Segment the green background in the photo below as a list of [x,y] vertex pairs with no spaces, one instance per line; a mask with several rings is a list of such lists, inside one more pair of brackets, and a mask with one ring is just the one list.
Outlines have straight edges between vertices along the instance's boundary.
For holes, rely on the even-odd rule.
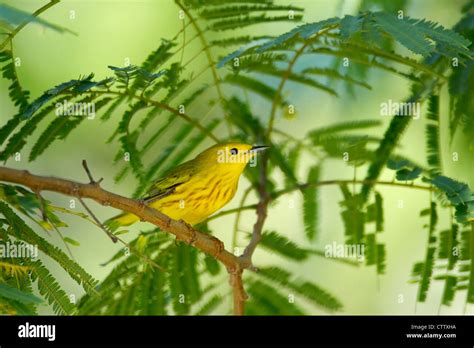
[[[181,29],[182,23],[178,16],[178,9],[171,0],[125,1],[64,0],[40,16],[53,23],[73,30],[78,35],[62,34],[31,23],[14,38],[14,55],[22,60],[18,70],[21,83],[36,97],[56,84],[94,72],[98,80],[113,75],[106,65],[123,66],[127,59],[138,66],[160,43],[161,38],[171,38]],[[418,213],[429,205],[429,192],[392,187],[378,187],[384,196],[385,230],[380,237],[387,246],[387,266],[385,275],[377,276],[373,267],[355,267],[320,257],[312,257],[302,264],[285,261],[290,269],[321,284],[344,303],[343,314],[414,314],[417,285],[408,284],[413,263],[423,259],[428,235],[423,226],[425,222]],[[129,177],[118,185],[112,180],[119,168],[112,164],[118,144],[106,145],[105,141],[113,130],[113,122],[104,124],[97,118],[85,121],[66,141],[55,142],[36,162],[28,163],[27,155],[31,145],[26,147],[19,162],[8,160],[7,166],[28,169],[35,174],[52,175],[86,182],[86,176],[81,166],[81,160],[86,159],[95,176],[104,177],[103,188],[119,194],[132,195],[135,182]],[[338,99],[291,83],[287,84],[287,92],[296,108],[297,117],[291,120],[280,118],[276,124],[298,138],[309,129],[335,122],[359,119],[379,119],[380,102],[402,100],[408,95],[409,83],[401,78],[378,71],[372,71],[369,82],[374,88],[370,91],[358,90],[355,96],[344,94]],[[98,228],[78,218],[64,216],[69,228],[63,229],[64,234],[80,242],[80,247],[71,246],[75,259],[96,278],[103,279],[112,268],[100,266],[121,247],[113,244]],[[304,242],[304,229],[301,219],[301,195],[296,192],[281,198],[271,209],[265,230],[276,230],[297,242]],[[342,222],[339,213],[340,190],[336,186],[320,188],[321,208],[320,236],[313,247],[322,249],[327,244],[344,242]],[[411,1],[405,14],[417,18],[427,18],[450,28],[459,18],[463,1],[441,0]],[[463,141],[455,141],[451,146],[444,133],[443,149],[445,173],[472,185],[472,155]],[[360,1],[293,1],[292,4],[305,8],[304,21],[311,22],[337,15],[354,14]],[[425,162],[423,111],[421,119],[413,121],[401,144],[400,152],[421,163]],[[416,313],[438,313],[442,285],[433,281],[426,304],[419,304]],[[332,161],[323,174],[323,179],[352,179],[352,169],[342,161]],[[16,112],[7,95],[8,84],[3,78],[0,82],[0,126]],[[211,227],[228,247],[231,242],[229,227],[234,223],[231,215],[212,221]],[[257,248],[254,263],[260,265],[283,262],[280,258]],[[58,268],[57,277],[68,292],[81,296],[82,290]],[[47,2],[19,0],[6,3],[31,13]],[[252,110],[262,119],[267,119],[270,107],[257,97],[252,100]],[[460,291],[451,307],[442,307],[441,314],[463,313],[464,299]],[[266,25],[268,33],[282,33],[294,27],[292,22]],[[47,192],[46,197],[57,205],[68,206],[71,198]],[[105,219],[117,212],[90,202],[98,217]],[[250,231],[255,219],[255,212],[243,213],[243,229]],[[195,115],[206,115],[209,107],[204,103],[196,103],[188,113]],[[185,51],[185,61],[197,53],[199,45],[196,39]],[[226,208],[236,207],[246,183],[242,178],[240,191]],[[131,240],[145,224],[140,222],[124,239]],[[440,226],[448,227],[450,217],[444,211],[440,217]],[[371,133],[381,136],[390,118],[382,118],[384,125]],[[157,155],[166,144],[166,138],[161,140],[152,155]],[[451,154],[455,150],[461,155],[458,162],[451,161]],[[202,55],[191,64],[198,66],[206,63]],[[387,170],[380,179],[392,180],[393,173]],[[58,237],[51,233],[48,239],[62,246]],[[312,163],[308,161],[299,170],[302,175]],[[203,74],[202,82],[211,81],[211,74]],[[404,208],[397,208],[398,200],[404,200]],[[448,105],[442,105],[442,113],[448,112]],[[123,107],[113,116],[118,120]],[[190,158],[200,152],[200,148],[190,154]],[[257,202],[255,196],[247,202]],[[365,170],[359,169],[361,179]]]

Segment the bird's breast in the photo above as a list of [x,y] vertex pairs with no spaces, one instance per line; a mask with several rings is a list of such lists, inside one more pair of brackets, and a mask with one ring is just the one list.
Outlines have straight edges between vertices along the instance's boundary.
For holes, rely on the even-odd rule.
[[196,177],[177,187],[174,193],[154,203],[150,206],[177,220],[181,219],[191,224],[196,224],[204,220],[225,205],[232,199],[236,192],[238,184],[238,178],[234,178],[229,175],[220,175],[222,176],[202,177]]

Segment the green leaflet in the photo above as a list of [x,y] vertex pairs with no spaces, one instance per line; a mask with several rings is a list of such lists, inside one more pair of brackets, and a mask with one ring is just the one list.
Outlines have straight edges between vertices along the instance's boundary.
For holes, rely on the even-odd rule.
[[409,161],[405,159],[393,160],[395,159],[389,159],[387,162],[387,166],[389,169],[396,170],[396,180],[401,181],[411,181],[417,179],[421,174],[423,170],[419,167],[414,165]]
[[173,137],[168,143],[170,144],[161,151],[159,155],[148,168],[147,172],[144,175],[139,185],[135,190],[134,197],[140,196],[149,186],[152,180],[156,179],[157,174],[164,164],[166,159],[169,158],[172,153],[174,153],[179,146],[186,138],[191,133],[193,129],[192,125],[186,123],[179,128]]
[[383,200],[382,196],[379,192],[375,192],[375,213],[376,231],[379,232],[383,231],[384,214],[383,205]]
[[345,209],[340,212],[343,220],[347,244],[359,244],[363,242],[365,230],[366,214],[362,208],[362,197],[358,194],[352,194],[349,190],[346,184],[341,184],[340,187],[344,197],[344,200],[339,203]]
[[214,258],[206,254],[204,257],[204,262],[207,270],[211,275],[215,275],[214,276],[219,274],[221,269],[221,264]]
[[212,311],[222,303],[224,299],[221,295],[214,295],[204,304],[201,307],[196,313],[196,315],[208,315],[212,313]]
[[377,237],[376,233],[365,234],[365,260],[367,266],[376,265],[377,274],[384,274],[385,270],[385,245],[377,242]]
[[[301,144],[296,144],[291,148],[289,149],[286,155],[287,161],[287,163],[289,167],[293,173],[296,173],[297,167],[300,157],[302,151],[302,147]],[[293,184],[292,180],[286,176],[285,179],[285,185],[289,187]]]
[[313,130],[308,133],[308,136],[312,141],[314,145],[319,145],[325,139],[340,135],[341,132],[358,130],[375,127],[381,124],[381,122],[377,120],[360,120],[358,121],[353,121],[337,123],[329,126],[323,127]]
[[273,101],[276,97],[277,103],[283,106],[287,104],[284,100],[283,102],[281,95],[277,95],[277,91],[272,87],[254,78],[242,75],[228,74],[224,81],[224,82],[244,88],[249,90],[257,94],[270,101]]
[[[445,28],[438,24],[423,19],[419,20],[406,17],[399,19],[396,15],[383,12],[369,12],[356,17],[352,16],[346,16],[341,19],[336,17],[327,19],[319,22],[306,24],[298,27],[267,42],[257,48],[256,53],[262,53],[272,48],[283,44],[299,35],[304,39],[308,38],[322,30],[329,27],[340,25],[341,38],[347,39],[362,31],[365,26],[364,36],[367,36],[365,40],[371,42],[376,42],[380,41],[380,30],[389,34],[403,45],[415,53],[418,53],[426,57],[436,52],[438,52],[449,57],[455,57],[459,55],[465,56],[469,56],[469,52],[466,48],[470,45],[470,41],[453,31]],[[436,42],[434,44],[428,38]]]
[[464,204],[468,202],[473,200],[471,191],[468,185],[457,181],[448,177],[439,175],[428,181],[445,193],[449,201],[454,205]]
[[[179,164],[183,162],[189,154],[192,151],[197,148],[206,139],[206,135],[200,131],[199,133],[189,140],[183,148],[173,156],[173,160],[167,163],[164,167],[163,172],[166,172],[177,166]],[[205,126],[210,131],[214,130],[223,120],[218,119],[214,119],[209,122],[209,124]]]
[[29,136],[34,132],[38,125],[49,113],[53,111],[55,107],[53,103],[36,114],[30,119],[24,122],[24,124],[22,128],[10,138],[8,143],[4,150],[0,155],[0,159],[6,161],[9,157],[22,149],[26,145],[28,136]]
[[276,38],[265,43],[259,47],[256,52],[261,53],[273,47],[281,45],[287,41],[299,35],[304,39],[306,39],[322,30],[323,29],[340,23],[340,18],[334,17],[314,23],[306,24],[297,27],[289,32],[281,35]]
[[65,292],[60,286],[48,270],[42,263],[40,260],[34,261],[29,260],[25,262],[34,269],[31,275],[32,281],[37,281],[37,285],[39,292],[47,301],[52,307],[56,314],[65,315],[70,315],[75,313],[76,309]]
[[456,291],[457,279],[455,276],[447,276],[445,282],[445,284],[442,296],[442,304],[448,306],[452,303]]
[[[359,81],[349,76],[349,74],[345,74],[345,75],[334,69],[326,68],[311,67],[304,69],[301,73],[302,75],[306,74],[310,74],[318,76],[323,76],[335,79],[342,80],[350,84],[358,85],[367,89],[371,89],[370,85],[363,81]],[[357,122],[359,121],[354,121]]]
[[216,21],[210,24],[209,28],[214,31],[220,31],[231,30],[246,27],[252,25],[264,23],[277,22],[288,21],[290,22],[299,21],[302,19],[302,15],[298,14],[295,14],[293,19],[289,18],[288,14],[280,16],[273,16],[271,17],[264,14],[260,15],[251,16],[253,15],[248,15],[237,17],[231,17],[227,19]]
[[[233,60],[233,64],[228,64],[229,68],[236,74],[243,72],[256,72],[267,73],[270,75],[277,75],[277,73],[273,70],[278,70],[273,66],[274,63],[288,62],[289,61],[287,53],[266,53],[260,54],[250,53],[248,54],[241,54],[238,60]],[[273,65],[268,68],[267,65]],[[230,61],[231,57],[228,56]],[[221,62],[225,64],[225,61]],[[283,75],[278,75],[280,77]]]
[[363,19],[362,17],[358,16],[345,15],[341,20],[340,25],[340,32],[341,36],[343,39],[347,39],[351,38],[354,34],[359,32],[362,29]]
[[2,68],[2,76],[11,81],[9,88],[9,95],[15,106],[19,107],[19,113],[10,119],[0,130],[0,145],[4,143],[13,130],[17,127],[21,119],[21,114],[27,107],[29,103],[29,97],[30,91],[24,90],[20,84],[15,67],[14,58],[10,50],[5,50],[0,52],[0,63],[7,62]]
[[275,252],[285,257],[295,260],[304,260],[309,256],[306,250],[301,248],[295,243],[283,236],[273,231],[263,233],[261,242],[260,243],[261,246],[273,252]]
[[466,298],[466,302],[469,303],[474,303],[474,222],[471,221],[470,225],[471,228],[469,232],[469,244],[470,264],[469,269],[470,273],[469,278],[468,290]]
[[12,287],[6,284],[1,284],[0,282],[0,297],[5,298],[16,301],[26,304],[39,304],[43,302],[41,299],[34,295],[33,294],[22,291],[14,287]]
[[119,155],[123,156],[125,161],[127,161],[127,159],[137,178],[143,178],[144,176],[143,169],[143,165],[141,161],[141,157],[138,150],[136,145],[138,138],[140,134],[138,131],[134,131],[134,132],[121,135],[120,139],[122,153],[119,152],[116,159],[120,156]]
[[[470,46],[471,42],[452,30],[447,29],[436,23],[422,19],[416,19],[405,17],[401,20],[395,15],[382,12],[372,13],[375,21],[379,27],[393,36],[398,41],[413,52],[420,54],[426,57],[437,51],[449,57],[455,57],[459,55],[465,56],[469,56],[468,46]],[[449,46],[449,51],[439,48],[443,45]],[[434,41],[439,46],[435,46],[428,38]]]
[[263,137],[264,131],[263,125],[261,124],[260,120],[255,117],[251,112],[248,105],[238,98],[237,97],[233,97],[226,101],[225,106],[226,110],[233,118],[233,123],[245,134],[252,134],[254,139],[258,139]]
[[430,284],[432,276],[433,269],[435,258],[436,247],[434,246],[436,241],[436,237],[434,233],[438,219],[437,215],[436,206],[436,202],[431,202],[429,210],[428,240],[428,242],[425,259],[421,264],[421,268],[417,298],[417,302],[425,302]]
[[85,77],[68,81],[60,84],[46,91],[38,98],[29,105],[22,114],[22,116],[25,120],[29,118],[44,105],[49,102],[58,95],[70,92],[74,95],[79,95],[88,91],[94,87],[105,87],[114,80],[112,78],[107,78],[97,82],[92,81],[94,74],[91,74]]
[[242,16],[240,15],[256,12],[281,11],[288,11],[303,12],[304,10],[300,7],[280,5],[268,4],[262,5],[248,5],[226,6],[222,6],[205,8],[198,13],[200,17],[208,20],[211,19],[219,19],[229,17]]
[[428,120],[427,122],[431,122],[426,125],[426,140],[427,156],[427,160],[430,170],[430,175],[435,176],[441,174],[442,170],[441,151],[440,137],[439,118],[439,95],[431,95],[429,101],[428,112],[427,116]]
[[[188,96],[184,100],[180,101],[180,105],[181,105],[185,108],[189,107],[192,103],[198,99],[204,92],[208,90],[208,85],[203,85],[195,90]],[[163,109],[157,107],[153,107],[144,119],[140,122],[139,129],[145,129],[149,125],[152,120],[162,113]],[[184,87],[188,85],[188,81],[184,86],[175,90],[170,91],[163,102],[168,103],[177,97]],[[147,142],[144,146],[141,151],[147,151],[150,147],[157,140],[161,130],[154,134]],[[174,120],[178,118],[173,116]]]
[[[176,46],[175,42],[163,39],[162,40],[161,45],[154,51],[150,53],[146,60],[142,63],[141,67],[142,71],[146,72],[150,73],[161,67],[172,55],[171,49]],[[144,86],[144,78],[146,78],[146,73],[144,75],[143,73],[138,75],[131,88],[132,92],[139,88]],[[159,77],[158,75],[154,78]]]
[[[472,137],[474,133],[474,120],[471,116],[474,111],[474,103],[470,93],[474,87],[474,61],[470,60],[452,68],[452,72],[449,78],[450,110],[450,134],[452,142],[459,125],[461,125],[465,134]],[[467,10],[465,16],[456,26],[456,30],[471,41],[474,41],[474,31],[471,25],[474,15]],[[471,44],[470,52],[472,56],[474,53],[474,48]]]
[[328,292],[317,285],[300,279],[292,279],[290,272],[279,267],[272,266],[259,269],[257,275],[263,277],[276,283],[275,286],[282,286],[288,288],[292,294],[294,291],[297,298],[300,295],[314,304],[331,311],[343,309],[340,301]]
[[[56,140],[64,139],[81,123],[86,119],[86,116],[82,115],[83,106],[93,101],[93,97],[86,97],[77,102],[81,105],[81,116],[73,116],[59,115],[55,118],[41,135],[33,147],[30,153],[29,160],[34,161],[40,155]],[[96,112],[110,101],[113,100],[110,98],[104,98],[95,103],[94,112]]]
[[278,315],[303,315],[304,313],[296,304],[289,301],[288,295],[285,295],[276,289],[259,280],[253,280],[249,282],[248,292],[250,296],[250,300],[247,302],[253,302],[260,307],[264,307],[269,314]]
[[435,251],[435,248],[428,248],[427,251],[425,262],[422,263],[422,272],[421,277],[420,284],[417,296],[417,302],[425,302],[431,279],[432,272],[433,268]]
[[394,117],[384,134],[383,140],[380,143],[374,155],[374,159],[370,165],[365,179],[370,183],[362,185],[361,193],[366,201],[373,186],[370,182],[376,180],[381,173],[386,162],[395,148],[403,132],[408,126],[410,121],[410,117]]
[[201,298],[202,292],[201,292],[199,276],[197,272],[197,250],[183,243],[180,243],[172,249],[171,261],[170,265],[171,271],[168,275],[168,280],[170,291],[171,301],[173,305],[174,312],[180,315],[189,313],[191,306]]
[[[225,47],[233,46],[238,45],[243,45],[249,42],[254,41],[258,41],[264,39],[268,39],[271,37],[267,35],[257,36],[251,36],[253,37],[246,35],[248,36],[239,36],[222,39],[211,40],[210,43],[212,46]],[[223,66],[222,61],[219,61],[217,67],[221,67]]]
[[453,223],[450,229],[444,230],[439,233],[438,244],[438,252],[437,259],[447,259],[448,261],[447,269],[452,270],[455,265],[459,255],[456,251],[457,251],[459,241],[458,240],[458,235],[459,227],[457,224]]
[[106,121],[109,120],[112,115],[115,111],[120,105],[123,101],[126,98],[124,97],[119,97],[113,102],[100,118],[102,121]]
[[375,232],[382,232],[383,230],[384,215],[383,208],[383,199],[382,195],[378,192],[375,192],[375,202],[367,206],[367,209],[366,222],[375,222]]
[[[319,206],[318,199],[318,188],[314,186],[310,186],[303,191],[303,218],[305,229],[306,236],[309,240],[313,240],[317,237],[318,225]],[[307,183],[314,183],[319,180],[320,172],[320,166],[314,166],[310,168],[307,179]]]
[[29,104],[28,99],[29,101],[30,91],[24,90],[20,84],[17,72],[15,66],[15,58],[10,50],[5,50],[0,52],[0,63],[7,62],[1,69],[3,77],[11,81],[9,88],[9,95],[14,105],[18,107],[21,113]]
[[289,163],[287,158],[281,151],[278,146],[271,144],[267,145],[271,147],[268,150],[267,149],[270,161],[281,170],[289,182],[290,182],[294,185],[298,185],[298,181],[295,174],[293,169]]
[[11,231],[8,232],[20,240],[32,245],[37,245],[39,250],[43,251],[47,255],[53,259],[79,284],[88,292],[92,292],[97,282],[94,278],[87,273],[81,266],[67,256],[63,251],[49,243],[28,227],[25,222],[12,211],[5,202],[0,202],[0,212],[5,218],[11,227]]
[[[298,74],[291,72],[286,75],[288,80],[297,83],[322,91],[334,96],[338,95],[335,90],[321,83],[316,80],[309,78],[304,75],[305,70],[302,74]],[[259,65],[253,69],[253,71],[269,75],[278,77],[285,76],[285,71],[276,68],[276,67],[266,64],[268,65]]]
[[[285,175],[288,181],[293,184],[297,184],[297,179],[292,167],[291,166],[287,157],[282,152],[278,146],[274,146],[270,143],[265,143],[264,130],[262,125],[258,118],[253,116],[249,109],[248,105],[244,103],[236,97],[232,97],[225,105],[228,113],[232,115],[234,124],[245,134],[247,139],[249,134],[253,135],[257,142],[264,142],[264,145],[270,146],[268,153],[270,163],[278,167]],[[252,172],[250,168],[246,171],[246,175],[250,175]]]
[[434,52],[434,47],[425,38],[425,34],[416,27],[411,28],[408,31],[406,26],[407,22],[405,20],[401,20],[394,15],[381,12],[374,14],[374,18],[377,24],[385,31],[394,37],[403,45],[412,51],[412,52],[427,56]]
[[148,105],[144,102],[140,100],[132,105],[128,108],[123,115],[121,120],[117,129],[117,132],[123,134],[128,132],[130,123],[134,115],[139,111],[147,106]]
[[[143,294],[143,298],[148,306],[144,307],[147,313],[143,312],[140,314],[147,315],[145,314],[154,315],[166,315],[166,296],[164,288],[166,279],[163,273],[157,271],[147,272],[152,275],[148,284],[144,284],[144,290],[145,289],[150,289],[145,293]],[[147,285],[149,287],[145,287]]]
[[[167,274],[150,266],[141,258],[134,254],[130,254],[122,248],[104,265],[114,261],[120,261],[102,282],[97,287],[100,296],[85,295],[78,304],[80,315],[115,314],[166,315],[169,301],[169,293],[167,289]],[[156,263],[163,267],[168,271],[171,271],[171,252],[168,236],[157,233],[157,229],[143,233],[130,243],[131,250],[139,249]]]
[[409,181],[414,180],[418,178],[422,172],[422,168],[416,167],[412,169],[406,169],[406,168],[398,170],[396,173],[396,180],[401,181]]

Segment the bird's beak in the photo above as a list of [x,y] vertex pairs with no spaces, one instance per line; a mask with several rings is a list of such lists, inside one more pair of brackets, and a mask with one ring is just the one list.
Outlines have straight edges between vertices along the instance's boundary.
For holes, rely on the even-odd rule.
[[269,148],[271,146],[254,146],[250,149],[250,153],[255,153],[263,151]]

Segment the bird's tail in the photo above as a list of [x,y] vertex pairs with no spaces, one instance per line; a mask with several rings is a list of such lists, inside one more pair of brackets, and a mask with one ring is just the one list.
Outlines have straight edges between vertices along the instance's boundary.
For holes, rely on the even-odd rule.
[[112,232],[113,232],[122,226],[127,226],[139,221],[140,219],[136,215],[129,213],[122,213],[109,219],[104,222],[104,225]]

